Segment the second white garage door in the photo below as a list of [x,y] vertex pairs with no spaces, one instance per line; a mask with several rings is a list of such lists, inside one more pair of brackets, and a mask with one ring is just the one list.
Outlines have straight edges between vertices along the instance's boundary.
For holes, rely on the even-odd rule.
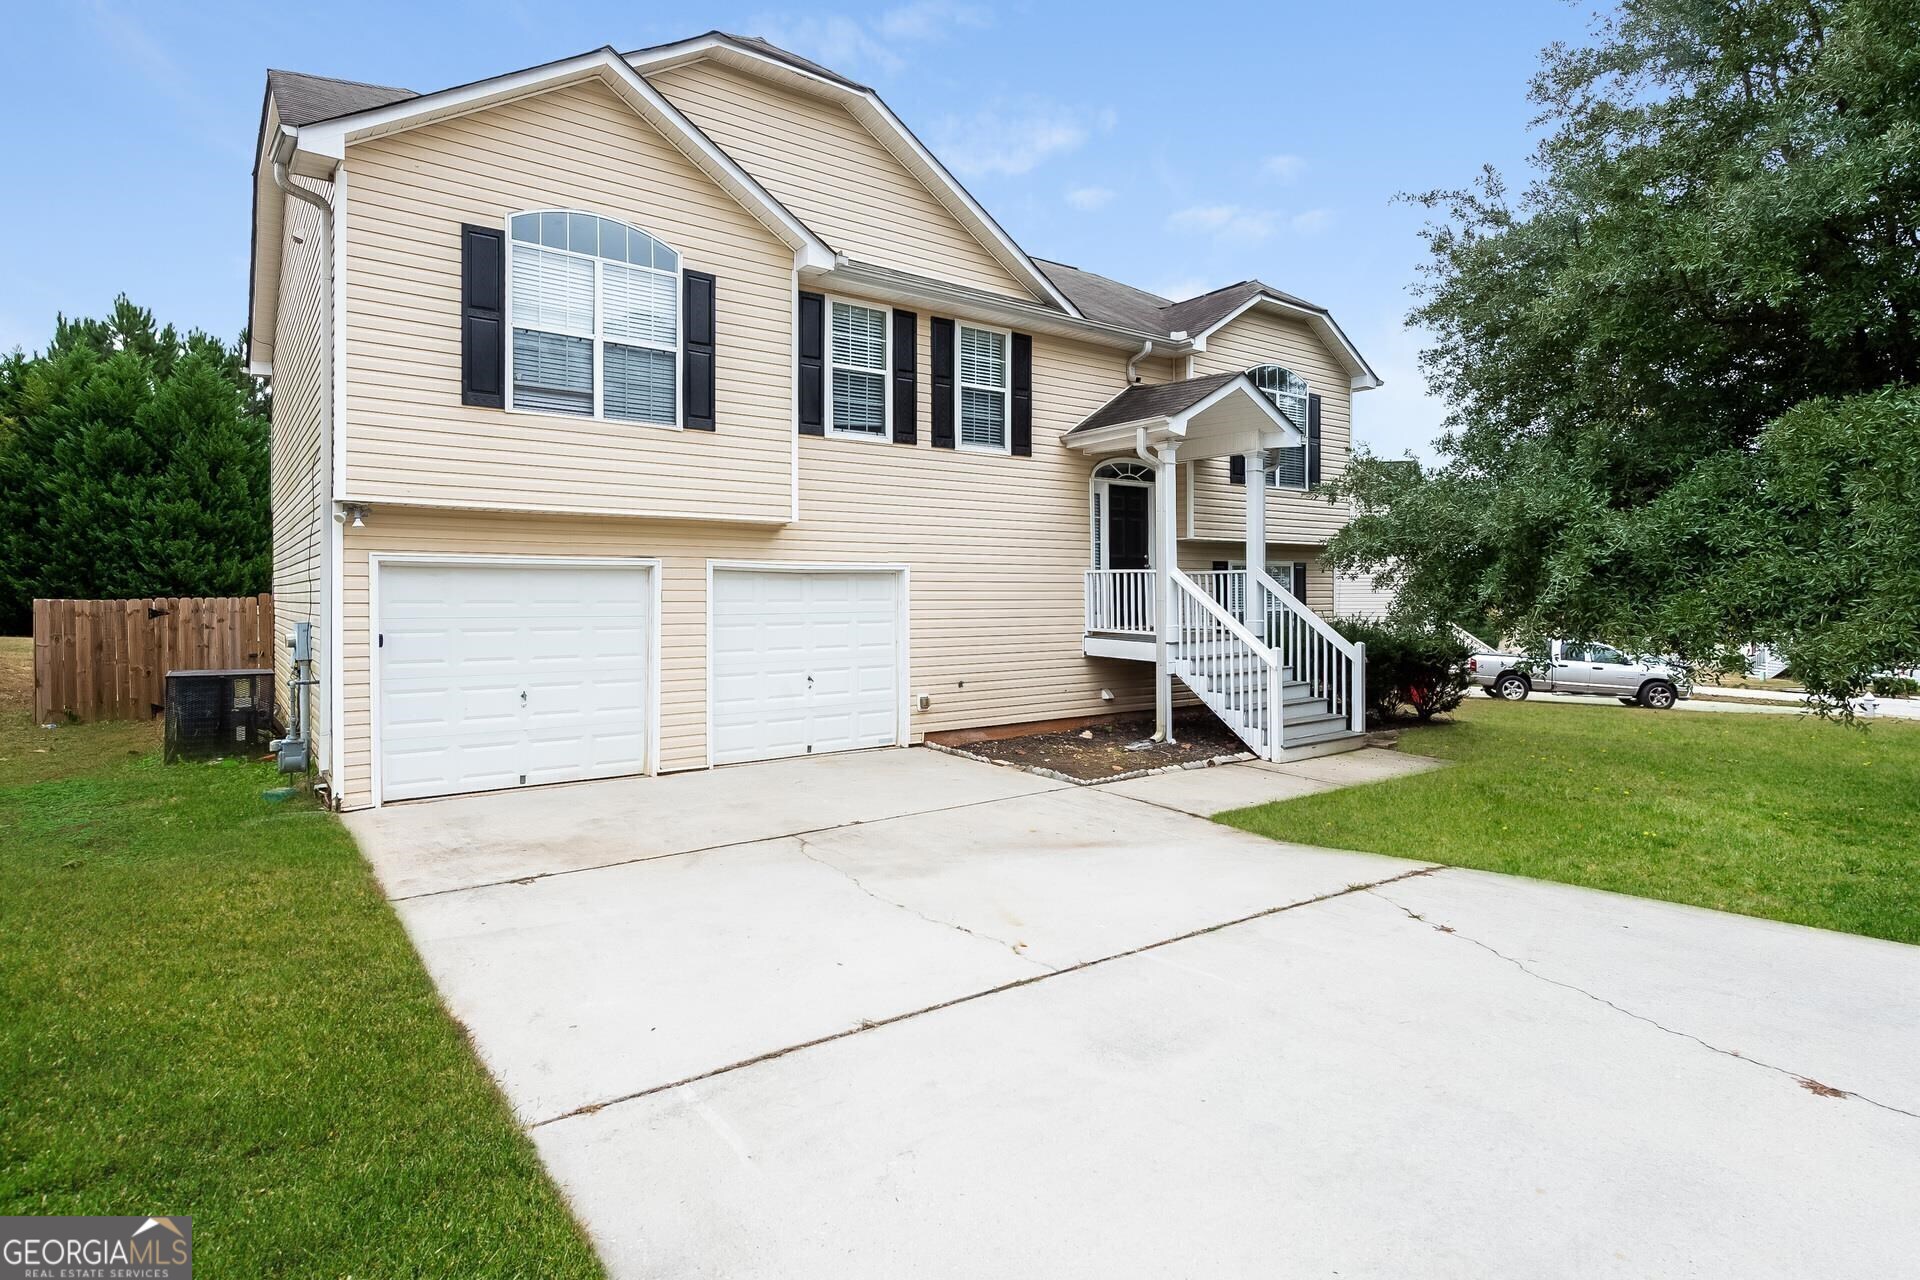
[[903,671],[902,576],[895,571],[717,569],[713,572],[711,657],[713,762],[720,764],[899,744]]

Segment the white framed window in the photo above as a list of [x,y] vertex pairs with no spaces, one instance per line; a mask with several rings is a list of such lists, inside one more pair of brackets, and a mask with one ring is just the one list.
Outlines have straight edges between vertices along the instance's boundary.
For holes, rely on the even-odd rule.
[[678,253],[646,233],[616,220],[578,211],[536,209],[509,216],[507,376],[512,409],[673,426],[680,424],[681,263]]
[[957,446],[962,449],[996,453],[1010,453],[1010,332],[957,323],[956,348]]
[[1269,487],[1302,490],[1307,488],[1307,446],[1305,438],[1308,432],[1309,386],[1303,378],[1280,365],[1261,365],[1247,371],[1257,387],[1273,401],[1280,411],[1302,435],[1301,445],[1268,451],[1267,480]]
[[881,440],[887,439],[891,404],[889,353],[890,310],[831,298],[828,302],[827,380],[828,394],[828,435]]

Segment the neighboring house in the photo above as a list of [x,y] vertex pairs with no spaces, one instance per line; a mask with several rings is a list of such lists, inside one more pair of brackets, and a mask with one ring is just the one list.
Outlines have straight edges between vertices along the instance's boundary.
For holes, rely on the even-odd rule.
[[[916,742],[930,732],[1155,707],[1164,727],[1177,689],[1203,699],[1265,755],[1348,746],[1360,722],[1356,655],[1324,627],[1333,587],[1318,558],[1343,514],[1312,492],[1348,458],[1350,394],[1378,381],[1326,310],[1253,281],[1178,303],[1023,252],[870,90],[756,39],[714,34],[623,55],[610,48],[434,93],[269,72],[255,178],[251,361],[272,378],[275,572],[279,616],[313,623],[317,675],[314,758],[333,802],[348,808],[407,798]],[[1234,571],[1251,557],[1282,573]]]
[[1391,611],[1396,599],[1396,593],[1390,585],[1382,585],[1371,572],[1336,572],[1333,577],[1333,613],[1335,617],[1380,620],[1386,618]]

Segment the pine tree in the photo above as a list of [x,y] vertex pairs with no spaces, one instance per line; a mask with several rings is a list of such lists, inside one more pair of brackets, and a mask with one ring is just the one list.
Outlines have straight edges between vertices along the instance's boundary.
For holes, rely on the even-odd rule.
[[250,594],[267,589],[271,570],[268,401],[244,367],[243,343],[230,346],[197,330],[182,336],[121,296],[107,319],[56,319],[54,338],[44,353],[0,358],[0,630],[22,632],[29,626],[35,596],[116,597]]

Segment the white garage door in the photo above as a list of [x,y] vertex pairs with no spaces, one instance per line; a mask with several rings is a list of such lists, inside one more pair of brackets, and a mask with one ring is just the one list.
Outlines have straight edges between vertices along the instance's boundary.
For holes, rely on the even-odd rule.
[[716,570],[713,576],[711,659],[713,759],[716,764],[894,745],[899,742],[902,580],[895,572]]
[[647,714],[653,598],[649,569],[632,566],[383,564],[379,574],[379,740],[382,798],[392,800],[638,773],[647,769]]

